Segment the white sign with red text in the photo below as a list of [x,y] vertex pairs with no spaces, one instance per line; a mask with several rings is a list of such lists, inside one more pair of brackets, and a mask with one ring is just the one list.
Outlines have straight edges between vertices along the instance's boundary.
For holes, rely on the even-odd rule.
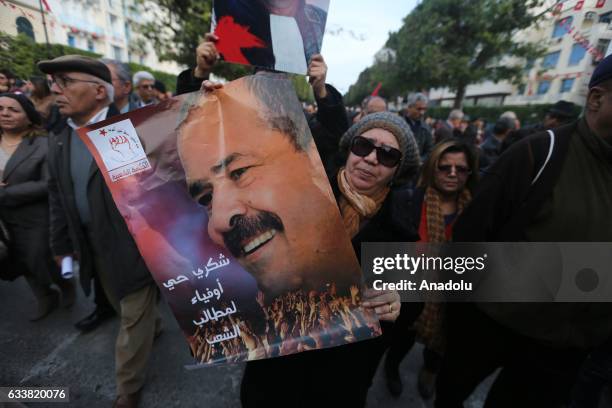
[[135,129],[130,119],[127,119],[86,133],[88,137],[100,155],[110,177],[113,182],[132,175],[142,172],[151,168],[151,166]]

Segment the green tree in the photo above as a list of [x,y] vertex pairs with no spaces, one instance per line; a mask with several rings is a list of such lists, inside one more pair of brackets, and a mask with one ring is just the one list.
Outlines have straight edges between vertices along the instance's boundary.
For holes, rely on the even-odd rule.
[[[393,72],[386,72],[389,83],[395,94],[402,94],[406,91],[434,87],[447,87],[456,95],[454,105],[458,109],[461,105],[468,85],[488,80],[496,81],[505,80],[519,82],[526,59],[541,57],[545,49],[539,44],[516,42],[516,32],[535,26],[543,17],[543,13],[536,14],[535,10],[543,5],[543,0],[423,0],[404,20],[403,25],[398,32],[391,35],[386,46],[394,51]],[[373,68],[374,73],[385,72],[378,62]]]
[[[30,38],[22,34],[16,36],[12,36],[0,31],[0,67],[8,69],[15,73],[19,78],[26,79],[32,76],[39,76],[44,75],[37,68],[36,63],[41,60],[54,58],[62,55],[75,54],[83,55],[95,58],[102,57],[99,54],[60,44],[51,44],[48,50],[45,44],[37,43]],[[134,72],[141,70],[145,70],[151,72],[154,76],[165,84],[168,90],[174,91],[176,83],[176,76],[168,73],[151,69],[146,66],[134,63],[129,63],[130,69]]]

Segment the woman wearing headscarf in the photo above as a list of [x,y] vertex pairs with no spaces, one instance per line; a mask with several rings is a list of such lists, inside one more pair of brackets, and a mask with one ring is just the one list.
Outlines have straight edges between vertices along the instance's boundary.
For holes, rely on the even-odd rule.
[[47,156],[48,142],[40,128],[42,120],[31,101],[25,95],[0,93],[0,216],[7,226],[11,239],[11,257],[15,262],[13,267],[21,269],[37,300],[37,309],[28,317],[32,321],[40,320],[59,305],[59,293],[50,287],[52,283],[56,283],[62,291],[64,306],[68,307],[75,302],[75,290],[72,280],[65,280],[61,278],[59,269],[52,258],[49,246],[49,218],[47,198]]
[[[454,222],[469,202],[478,177],[478,160],[472,148],[459,140],[447,140],[436,145],[424,166],[415,191],[413,217],[416,221],[421,242],[442,243],[450,241]],[[444,348],[444,313],[443,304],[428,302],[415,324],[415,330],[407,330],[411,324],[400,315],[394,329],[390,348],[385,361],[385,371],[388,387],[393,396],[399,396],[403,390],[399,374],[399,364],[414,344],[416,335],[425,344],[424,355],[424,365],[419,373],[418,386],[419,392],[424,399],[429,399],[433,395],[435,376],[439,368]]]
[[[354,249],[360,260],[362,242],[416,241],[418,237],[409,209],[411,194],[403,184],[416,176],[420,163],[417,144],[407,123],[397,115],[387,112],[369,114],[349,129],[341,138],[336,169],[329,171],[329,180],[347,232],[351,238]],[[388,333],[399,313],[400,306],[399,295],[396,291],[377,291],[369,289],[364,292],[364,306],[373,309],[381,322],[383,335],[377,338],[333,348],[313,351],[273,359],[248,362],[243,379],[241,393],[243,407],[278,406],[306,407],[316,406],[361,407],[365,405],[367,394],[378,365],[388,343]],[[402,304],[402,311],[411,324],[423,309],[421,303]]]

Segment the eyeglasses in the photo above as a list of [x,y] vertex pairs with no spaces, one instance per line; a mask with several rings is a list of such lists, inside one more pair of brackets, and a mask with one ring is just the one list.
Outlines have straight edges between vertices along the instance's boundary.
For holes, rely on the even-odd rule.
[[469,175],[473,172],[468,168],[463,166],[447,165],[439,165],[437,170],[445,174],[449,176],[452,172],[454,167],[456,175],[458,176],[462,176],[464,177]]
[[149,89],[153,89],[154,87],[154,85],[148,84],[142,84],[144,85],[139,85],[139,88]]
[[73,78],[63,75],[53,75],[51,79],[47,81],[49,88],[51,88],[55,82],[60,89],[65,89],[70,83],[77,82],[85,82],[100,85],[100,83],[96,81]]
[[353,140],[350,151],[354,154],[360,157],[366,157],[374,150],[376,150],[377,161],[384,166],[392,168],[398,165],[402,158],[402,153],[397,149],[387,146],[377,146],[367,138],[360,136],[356,136]]

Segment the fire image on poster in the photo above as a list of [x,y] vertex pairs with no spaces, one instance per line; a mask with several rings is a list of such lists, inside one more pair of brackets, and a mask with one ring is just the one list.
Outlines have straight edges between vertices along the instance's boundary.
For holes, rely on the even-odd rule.
[[212,92],[194,92],[80,129],[79,135],[92,153],[149,269],[173,312],[198,364],[212,364],[270,358],[359,341],[380,335],[379,323],[372,311],[361,307],[361,272],[303,113],[290,81],[282,74],[259,73],[232,82]]
[[270,70],[306,74],[308,64],[312,56],[320,53],[329,9],[329,0],[213,0],[212,31],[220,38],[216,45],[219,52],[225,61],[260,67]]

